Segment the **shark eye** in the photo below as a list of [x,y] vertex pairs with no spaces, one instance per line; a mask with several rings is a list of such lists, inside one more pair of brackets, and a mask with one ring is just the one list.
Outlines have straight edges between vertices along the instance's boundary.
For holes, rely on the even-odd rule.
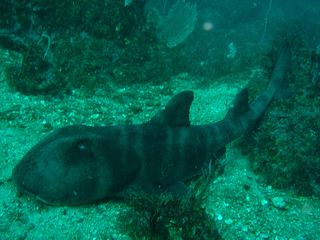
[[89,141],[88,141],[85,139],[80,139],[82,140],[78,140],[76,143],[76,148],[81,151],[89,151],[90,147],[89,145]]
[[92,142],[88,139],[77,139],[69,145],[65,145],[65,150],[62,155],[64,163],[67,164],[73,165],[77,165],[86,161],[92,160],[94,158],[94,154],[92,150]]

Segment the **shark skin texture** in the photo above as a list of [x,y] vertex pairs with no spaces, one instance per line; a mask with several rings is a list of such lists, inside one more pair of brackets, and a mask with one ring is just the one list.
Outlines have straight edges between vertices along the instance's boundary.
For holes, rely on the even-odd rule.
[[130,125],[95,127],[80,125],[68,126],[55,130],[29,150],[13,170],[12,177],[20,192],[33,195],[39,200],[45,203],[55,205],[80,205],[103,199],[124,195],[130,189],[138,187],[147,192],[154,193],[160,193],[185,180],[202,173],[203,168],[219,157],[227,144],[238,138],[244,133],[252,128],[265,111],[272,100],[283,88],[291,57],[290,48],[286,45],[279,54],[271,79],[266,89],[252,102],[248,104],[248,90],[244,89],[238,93],[234,101],[233,107],[229,109],[224,119],[215,123],[203,125],[190,125],[189,116],[189,111],[193,98],[193,91],[183,91],[174,96],[167,104],[164,109],[159,111],[149,122],[139,125]]

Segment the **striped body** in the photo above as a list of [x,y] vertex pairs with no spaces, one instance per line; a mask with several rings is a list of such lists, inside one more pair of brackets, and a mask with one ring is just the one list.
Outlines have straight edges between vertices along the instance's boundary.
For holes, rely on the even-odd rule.
[[[213,127],[211,132],[207,126],[176,127],[156,126],[147,124],[142,125],[103,127],[72,126],[59,129],[51,134],[27,153],[23,160],[17,166],[14,171],[14,177],[19,188],[35,195],[41,200],[48,203],[78,204],[102,198],[115,196],[133,185],[137,184],[147,191],[157,191],[165,188],[176,182],[201,173],[203,165],[211,160],[219,149],[215,149],[219,145],[211,133],[219,130]],[[54,190],[54,194],[51,193],[50,188]]]
[[39,200],[51,204],[76,205],[108,197],[121,195],[133,186],[138,186],[146,191],[155,192],[166,190],[178,182],[199,174],[211,161],[215,160],[228,143],[239,137],[246,131],[252,127],[263,113],[281,86],[284,79],[290,57],[290,50],[286,47],[280,55],[271,80],[266,90],[249,105],[247,90],[242,90],[235,99],[234,105],[222,121],[206,125],[190,126],[189,117],[189,111],[193,98],[193,91],[184,91],[174,96],[168,103],[165,109],[158,112],[148,123],[139,125],[95,127],[81,126],[71,126],[62,128],[53,132],[33,147],[24,157],[13,170],[13,178],[19,189],[25,192],[35,195]]

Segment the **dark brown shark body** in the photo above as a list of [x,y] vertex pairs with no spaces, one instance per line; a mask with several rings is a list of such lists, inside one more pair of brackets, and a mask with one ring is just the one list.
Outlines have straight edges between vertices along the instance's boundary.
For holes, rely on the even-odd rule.
[[13,170],[13,178],[19,189],[25,192],[32,194],[45,203],[65,205],[77,205],[109,197],[120,195],[133,186],[138,186],[147,191],[158,192],[169,188],[179,182],[201,173],[202,169],[218,156],[228,143],[239,137],[256,123],[281,87],[288,69],[290,58],[290,49],[286,46],[280,54],[267,89],[250,104],[248,104],[248,93],[246,89],[242,90],[237,96],[232,107],[224,119],[214,124],[191,126],[189,119],[189,109],[193,99],[193,91],[185,91],[176,95],[169,101],[164,110],[159,111],[149,122],[141,125],[119,126],[93,127],[79,125],[66,127],[54,131],[33,147],[23,158]]

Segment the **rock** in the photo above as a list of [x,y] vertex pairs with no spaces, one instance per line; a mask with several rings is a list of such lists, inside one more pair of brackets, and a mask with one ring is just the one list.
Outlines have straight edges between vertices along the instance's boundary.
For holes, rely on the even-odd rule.
[[287,203],[284,199],[285,198],[279,197],[273,197],[271,200],[274,207],[275,207],[282,210],[286,209]]

